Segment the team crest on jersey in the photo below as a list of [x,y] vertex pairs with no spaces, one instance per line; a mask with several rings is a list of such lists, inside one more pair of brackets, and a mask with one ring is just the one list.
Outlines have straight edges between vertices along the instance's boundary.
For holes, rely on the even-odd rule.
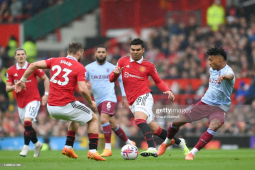
[[109,68],[107,68],[107,72],[109,72]]
[[145,72],[146,68],[145,66],[140,66],[140,69],[138,69],[142,72]]

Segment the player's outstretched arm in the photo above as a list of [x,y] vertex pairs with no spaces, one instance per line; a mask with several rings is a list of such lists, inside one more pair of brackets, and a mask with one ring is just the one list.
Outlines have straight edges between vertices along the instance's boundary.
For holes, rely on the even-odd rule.
[[96,111],[97,111],[97,106],[95,102],[93,101],[92,101],[89,90],[88,89],[85,81],[78,81],[78,86],[79,90],[82,95],[88,102],[92,108]]
[[122,72],[123,70],[123,66],[122,68],[118,67],[115,67],[115,68],[111,74],[109,76],[109,81],[111,82],[115,82],[118,78]]
[[174,94],[170,91],[166,91],[164,92],[163,93],[163,94],[167,94],[168,96],[169,101],[170,100],[174,100],[175,98]]
[[15,90],[15,85],[12,85],[12,82],[6,82],[6,92],[13,92],[11,91]]
[[50,85],[49,79],[45,73],[41,78],[44,82],[45,93],[43,97],[42,98],[42,104],[43,106],[47,104],[48,100],[49,92],[49,83]]
[[37,69],[46,69],[47,67],[47,65],[45,61],[43,60],[41,61],[35,62],[29,65],[29,66],[25,72],[20,80],[21,81],[18,81],[15,85],[15,90],[17,93],[21,91],[24,87],[25,91],[26,89],[25,83],[28,77]]
[[224,79],[227,80],[233,80],[234,79],[234,75],[231,73],[227,73],[227,74],[219,76],[218,79],[218,84],[220,84]]
[[163,91],[163,93],[168,95],[168,99],[173,100],[175,99],[174,95],[164,82],[162,81],[158,75],[158,74],[154,66],[152,67],[153,69],[150,73],[150,75],[159,89],[162,91]]

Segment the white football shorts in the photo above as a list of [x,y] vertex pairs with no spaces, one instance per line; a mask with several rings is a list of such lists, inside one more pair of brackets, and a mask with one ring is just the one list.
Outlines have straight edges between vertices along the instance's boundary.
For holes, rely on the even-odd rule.
[[66,121],[71,121],[79,123],[82,126],[92,119],[92,110],[82,103],[78,101],[73,101],[75,102],[71,102],[64,106],[49,106],[47,103],[47,108],[50,115],[55,118],[58,119]]
[[19,118],[20,117],[22,123],[24,124],[24,118],[26,117],[34,119],[31,121],[35,122],[36,120],[37,115],[40,107],[41,103],[40,101],[33,101],[29,103],[23,108],[20,108],[18,107]]
[[153,120],[155,116],[152,110],[153,106],[154,100],[151,93],[146,93],[146,94],[139,96],[135,101],[132,106],[129,106],[130,109],[133,114],[135,115],[135,112],[139,111],[145,113],[148,117],[146,121],[148,125],[152,120]]

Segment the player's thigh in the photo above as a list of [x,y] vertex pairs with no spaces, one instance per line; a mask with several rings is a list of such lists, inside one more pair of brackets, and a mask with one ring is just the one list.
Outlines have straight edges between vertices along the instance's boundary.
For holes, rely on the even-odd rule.
[[[193,122],[199,120],[203,118],[208,117],[208,112],[207,108],[208,110],[208,105],[204,103],[201,101],[200,101],[194,105],[192,105],[186,108],[181,114],[189,121],[186,122]],[[177,119],[176,121],[174,119],[174,122],[178,122],[177,121]],[[184,120],[179,120],[178,121],[182,121]]]
[[115,102],[109,101],[105,101],[101,103],[98,105],[98,108],[99,114],[103,114],[101,113],[107,114],[111,116],[115,114],[114,113],[117,103]]
[[20,119],[22,123],[23,124],[24,124],[25,112],[25,108],[19,108],[18,106],[18,111]]
[[209,128],[216,131],[218,129],[223,125],[227,116],[227,112],[226,112],[223,110],[215,106],[211,106],[209,110],[210,112],[209,119],[210,125],[209,123]]
[[75,101],[68,104],[64,106],[51,106],[47,105],[48,111],[51,116],[57,119],[67,120],[76,122],[83,126],[84,125],[93,118],[92,117],[93,112],[86,106],[78,101]]
[[146,121],[148,124],[153,120],[155,116],[153,112],[152,111],[154,101],[152,96],[151,93],[147,93],[137,98],[133,105],[134,105],[134,107],[135,115],[134,113],[135,119],[141,118],[145,118],[144,115],[145,113],[146,117]]
[[25,106],[25,112],[24,119],[29,118],[33,121],[36,121],[36,117],[37,117],[40,106],[40,101],[33,101],[29,103]]

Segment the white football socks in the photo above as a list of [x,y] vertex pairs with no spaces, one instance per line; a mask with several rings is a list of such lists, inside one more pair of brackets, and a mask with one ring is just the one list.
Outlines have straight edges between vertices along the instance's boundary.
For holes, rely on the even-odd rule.
[[111,143],[105,143],[105,149],[107,149],[111,150]]
[[98,151],[95,149],[90,149],[89,151],[93,153],[96,153]]
[[190,152],[195,156],[195,155],[198,151],[198,149],[197,148],[193,148]]
[[65,148],[70,149],[72,149],[72,146],[65,145]]
[[172,141],[172,139],[170,139],[166,138],[164,142],[166,145],[170,144]]
[[132,142],[129,138],[125,143],[126,144],[132,144]]
[[156,148],[153,147],[149,147],[148,150],[158,151],[156,149]]

